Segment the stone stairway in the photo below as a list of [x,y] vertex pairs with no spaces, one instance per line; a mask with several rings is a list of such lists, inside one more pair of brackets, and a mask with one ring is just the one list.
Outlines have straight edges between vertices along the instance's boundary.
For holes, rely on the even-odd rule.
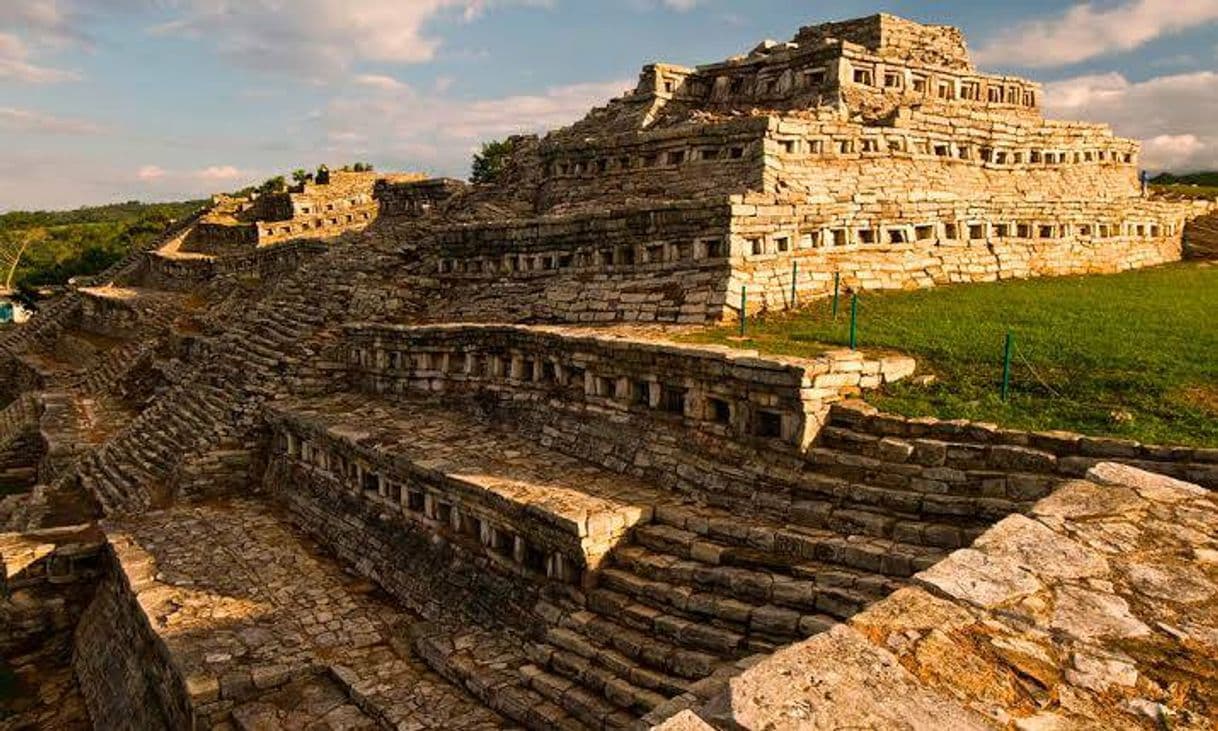
[[[482,697],[502,712],[534,728],[557,728],[573,722],[584,728],[632,728],[709,698],[756,656],[822,632],[903,586],[911,575],[938,562],[948,551],[835,528],[766,522],[715,509],[693,506],[660,506],[652,523],[636,527],[628,543],[613,549],[608,566],[595,573],[592,586],[576,596],[544,599],[534,610],[545,622],[514,656],[510,640],[488,631],[446,640],[424,639],[422,651],[442,671],[471,688],[492,688]],[[559,713],[541,724],[512,712],[512,708],[537,706]],[[500,646],[503,651],[481,657],[467,647]]]
[[1211,214],[1194,219],[1186,225],[1184,235],[1185,256],[1190,258],[1207,259],[1218,259],[1218,213]]
[[222,449],[223,444],[242,441],[259,422],[263,402],[288,392],[307,375],[307,368],[317,361],[335,336],[323,332],[328,324],[340,325],[360,274],[384,263],[367,252],[335,248],[307,262],[300,270],[279,280],[276,287],[211,343],[209,362],[194,364],[192,377],[169,388],[123,430],[80,464],[79,481],[97,499],[106,514],[136,512],[167,503],[172,496],[175,473],[190,456]]
[[0,453],[30,431],[37,428],[40,408],[37,398],[32,394],[27,393],[22,395],[0,411]]

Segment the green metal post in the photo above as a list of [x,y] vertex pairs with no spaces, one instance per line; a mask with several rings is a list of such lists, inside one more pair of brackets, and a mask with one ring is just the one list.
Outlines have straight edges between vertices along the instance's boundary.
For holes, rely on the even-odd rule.
[[858,293],[852,295],[851,304],[850,335],[849,334],[850,344],[850,350],[857,350],[857,324],[858,302]]
[[1003,374],[1001,388],[1001,399],[1004,403],[1008,401],[1010,386],[1014,345],[1014,337],[1012,332],[1008,331],[1006,335],[1004,354]]
[[747,298],[747,288],[742,285],[740,308],[740,337],[745,337],[746,333],[747,312],[746,308]]
[[832,317],[836,323],[839,307],[840,283],[840,273],[835,273],[834,280],[834,290],[832,304]]
[[791,308],[794,309],[797,304],[797,290],[798,268],[798,262],[793,260],[792,265],[791,303]]

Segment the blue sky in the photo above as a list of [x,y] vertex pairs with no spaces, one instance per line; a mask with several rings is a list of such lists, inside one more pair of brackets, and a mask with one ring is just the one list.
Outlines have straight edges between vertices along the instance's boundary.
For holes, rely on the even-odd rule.
[[229,189],[298,167],[366,160],[383,170],[409,169],[465,177],[471,152],[484,139],[559,126],[632,86],[641,65],[654,59],[696,65],[747,51],[764,38],[789,39],[801,25],[885,11],[923,21],[961,26],[983,70],[1023,75],[1045,82],[1048,115],[1110,122],[1119,133],[1145,140],[1144,164],[1154,169],[1218,168],[1218,0],[988,1],[802,2],[791,0],[359,0],[0,0],[0,209],[65,207],[134,198],[171,199]]

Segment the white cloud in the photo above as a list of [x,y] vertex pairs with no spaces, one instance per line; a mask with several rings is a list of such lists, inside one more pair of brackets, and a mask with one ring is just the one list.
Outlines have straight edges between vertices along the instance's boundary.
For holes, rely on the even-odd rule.
[[354,76],[353,80],[357,85],[369,87],[386,91],[395,91],[405,89],[406,85],[394,78],[386,75],[364,74]]
[[161,167],[154,165],[145,165],[140,168],[136,174],[137,179],[144,181],[153,181],[161,179],[166,176],[166,171]]
[[427,25],[446,12],[470,22],[492,5],[515,4],[548,5],[550,0],[360,0],[294,0],[289,6],[281,0],[178,0],[184,15],[153,30],[161,34],[194,36],[214,45],[221,54],[251,68],[295,74],[315,79],[339,76],[361,61],[396,63],[418,63],[432,60],[442,41],[428,30]]
[[681,12],[686,12],[695,8],[702,0],[662,0],[662,4],[666,7]]
[[974,55],[979,63],[1039,67],[1050,67],[1076,63],[1114,52],[1131,50],[1162,36],[1177,33],[1199,25],[1218,21],[1218,0],[1130,0],[1115,6],[1087,2],[1075,5],[1061,16],[1023,22],[1003,32],[980,48]]
[[34,65],[30,60],[30,51],[22,39],[15,34],[0,32],[0,80],[7,80],[25,83],[50,83],[79,80],[80,76],[75,72]]
[[1045,84],[1045,114],[1052,117],[1103,121],[1112,124],[1116,133],[1144,141],[1142,166],[1154,170],[1167,169],[1181,171],[1218,167],[1218,130],[1213,120],[1218,119],[1218,72],[1201,72],[1157,77],[1134,83],[1117,73],[1083,76]]
[[461,100],[434,93],[422,93],[408,86],[393,90],[369,88],[363,93],[351,93],[332,100],[328,106],[306,119],[307,124],[316,125],[322,138],[321,149],[335,160],[360,156],[405,159],[412,165],[425,167],[432,172],[462,176],[467,172],[470,151],[483,141],[519,133],[541,132],[568,124],[584,116],[591,107],[601,104],[633,87],[634,82],[624,80],[604,83],[586,83],[555,87],[536,94],[523,94],[483,100]]
[[248,173],[232,165],[224,165],[222,166],[209,166],[198,171],[193,175],[201,180],[212,181],[230,181],[239,179],[248,176]]
[[32,134],[83,135],[99,134],[103,131],[101,126],[88,120],[62,117],[33,110],[10,107],[0,107],[0,128],[10,132]]

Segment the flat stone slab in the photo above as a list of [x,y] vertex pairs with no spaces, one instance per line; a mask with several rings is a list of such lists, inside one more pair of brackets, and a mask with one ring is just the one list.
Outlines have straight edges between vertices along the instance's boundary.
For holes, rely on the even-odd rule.
[[[716,727],[756,729],[916,728],[989,729],[1142,728],[1202,729],[1218,724],[1218,499],[1202,488],[1131,468],[1105,464],[1040,501],[1027,516],[1013,514],[973,542],[915,577],[916,586],[900,590],[829,631],[776,653],[733,679],[730,690],[695,711]],[[661,728],[689,728],[689,714],[679,721]]]
[[220,723],[229,712],[241,728],[325,728],[498,729],[511,725],[426,667],[410,650],[409,629],[416,620],[368,583],[354,579],[260,503],[237,501],[205,506],[183,506],[130,519],[105,521],[106,537],[153,634],[164,645],[197,713]]
[[583,540],[588,545],[601,545],[636,524],[649,521],[657,506],[681,504],[680,496],[544,447],[508,429],[500,429],[430,399],[391,400],[387,397],[345,394],[321,399],[277,403],[273,410],[298,423],[303,423],[335,439],[346,441],[391,459],[408,472],[414,470],[486,493],[489,500],[505,502]]

